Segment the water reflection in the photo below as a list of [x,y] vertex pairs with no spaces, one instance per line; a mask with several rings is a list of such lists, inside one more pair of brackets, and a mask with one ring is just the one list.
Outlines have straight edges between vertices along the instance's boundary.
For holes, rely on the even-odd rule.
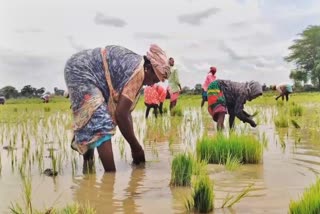
[[145,176],[145,170],[143,166],[133,167],[132,170],[126,169],[129,171],[119,171],[116,173],[109,173],[99,176],[94,174],[85,176],[81,178],[75,178],[74,182],[77,186],[74,191],[74,200],[85,204],[88,200],[92,206],[96,208],[97,213],[141,213],[139,204],[137,202],[138,199],[141,198],[142,188]]

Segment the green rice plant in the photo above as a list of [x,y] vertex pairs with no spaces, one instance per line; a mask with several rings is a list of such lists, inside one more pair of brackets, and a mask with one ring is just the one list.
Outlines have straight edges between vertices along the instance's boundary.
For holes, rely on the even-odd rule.
[[206,213],[212,211],[214,207],[214,197],[213,184],[208,175],[200,175],[194,182],[192,186],[192,200],[187,203],[189,207],[186,208],[189,209],[193,206],[196,211],[203,213]]
[[194,159],[192,169],[192,173],[194,176],[198,176],[208,174],[207,171],[207,164],[209,164],[205,161],[198,161]]
[[228,153],[225,165],[226,169],[230,171],[234,171],[235,169],[239,168],[240,164],[240,163],[239,159],[236,158],[231,155],[229,154],[231,153]]
[[2,166],[1,153],[0,155],[0,177],[1,175],[2,170]]
[[167,114],[168,113],[168,109],[169,108],[165,107],[163,109],[163,114]]
[[289,109],[290,116],[302,116],[303,111],[303,107],[299,105],[295,104],[291,106],[290,107],[290,111]]
[[262,140],[262,144],[264,148],[264,149],[268,149],[268,140],[266,134],[266,132],[263,132],[261,142]]
[[198,159],[207,161],[208,163],[225,164],[227,160],[228,154],[239,161],[239,162],[243,164],[250,163],[258,163],[262,160],[263,148],[259,141],[255,137],[247,135],[239,135],[232,132],[229,137],[224,136],[221,132],[215,136],[210,138],[209,137],[205,137],[199,140],[196,147]]
[[284,105],[284,101],[280,100],[279,100],[276,102],[278,108],[279,107],[283,107]]
[[51,108],[49,107],[44,107],[44,112],[50,112],[51,110]]
[[301,128],[299,124],[293,119],[291,119],[291,122],[294,127],[298,129],[299,128]]
[[23,183],[23,191],[24,195],[23,196],[24,202],[24,206],[22,206],[18,203],[13,204],[12,202],[11,205],[9,208],[12,213],[22,214],[26,213],[28,214],[32,214],[33,212],[33,208],[31,199],[32,197],[31,192],[32,194],[32,191],[31,178],[30,178],[25,175],[23,177],[22,175]]
[[227,207],[231,207],[236,203],[238,202],[248,194],[252,188],[254,184],[250,184],[250,185],[240,192],[236,197],[232,196],[231,197],[229,193],[224,200],[224,201],[221,208]]
[[192,173],[194,162],[194,161],[193,157],[189,154],[179,154],[174,157],[174,158],[171,165],[171,179],[170,184],[176,186],[189,186],[191,182]]
[[312,214],[316,214],[320,213],[320,180],[318,177],[316,181],[316,182],[304,191],[304,192],[302,196],[298,201],[291,201],[289,205],[289,213],[292,214],[306,214],[304,213]]
[[171,111],[171,116],[179,116],[179,117],[183,116],[183,114],[182,109],[178,106],[174,107]]
[[9,208],[9,210],[12,212],[10,213],[17,214],[24,214],[23,209],[20,205],[19,203],[15,203],[14,205],[12,202]]
[[279,128],[287,128],[289,126],[288,119],[286,116],[282,115],[278,116],[275,120],[275,126]]
[[68,205],[64,208],[60,210],[52,212],[54,214],[95,214],[97,213],[95,209],[96,208],[91,207],[89,203],[88,202],[84,205],[80,205],[79,203],[75,203]]
[[54,176],[53,174],[54,178],[57,171],[57,159],[53,153],[52,154],[52,158],[51,156],[52,162],[52,167],[54,174],[53,172]]

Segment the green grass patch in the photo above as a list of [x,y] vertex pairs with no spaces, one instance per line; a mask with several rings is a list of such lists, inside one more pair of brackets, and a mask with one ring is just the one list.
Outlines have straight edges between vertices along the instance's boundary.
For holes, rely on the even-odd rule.
[[232,133],[229,137],[224,136],[223,134],[219,134],[213,137],[205,137],[200,140],[197,144],[197,156],[200,160],[204,160],[210,163],[222,164],[226,164],[228,156],[238,160],[241,164],[252,163],[258,163],[262,160],[263,148],[259,141],[255,137],[247,135],[240,135]]
[[319,214],[320,212],[320,179],[318,178],[315,183],[305,190],[301,198],[297,201],[291,201],[289,205],[289,213],[292,214]]

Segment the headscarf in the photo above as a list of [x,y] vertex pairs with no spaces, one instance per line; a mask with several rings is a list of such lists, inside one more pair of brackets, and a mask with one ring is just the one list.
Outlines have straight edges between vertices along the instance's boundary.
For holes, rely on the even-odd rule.
[[249,101],[254,99],[263,94],[262,87],[259,82],[255,81],[250,81],[248,84],[248,93],[249,99],[248,99]]
[[150,49],[147,53],[147,58],[149,59],[154,70],[156,75],[159,79],[162,82],[170,76],[170,68],[166,54],[160,47],[155,44],[150,45]]
[[209,73],[212,73],[214,75],[216,72],[216,67],[212,66],[211,68],[210,66],[210,70]]

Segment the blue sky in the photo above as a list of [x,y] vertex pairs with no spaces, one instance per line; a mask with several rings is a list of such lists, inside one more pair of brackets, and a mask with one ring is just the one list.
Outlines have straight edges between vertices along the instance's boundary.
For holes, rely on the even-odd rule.
[[283,56],[288,54],[288,47],[301,31],[309,25],[318,25],[320,18],[320,1],[258,0],[178,0],[174,1],[164,0],[160,1],[140,0],[135,1],[121,0],[114,1],[106,0],[95,0],[87,1],[71,0],[65,1],[61,0],[51,1],[36,0],[22,1],[0,0],[0,25],[2,33],[0,35],[0,88],[10,84],[20,89],[25,85],[30,84],[35,87],[46,87],[49,91],[53,91],[53,87],[65,88],[63,72],[65,62],[73,54],[80,50],[114,44],[125,46],[140,54],[145,54],[151,43],[156,43],[165,49],[168,55],[174,57],[179,70],[182,85],[192,87],[197,83],[202,83],[205,76],[210,66],[214,65],[218,68],[217,77],[223,79],[228,79],[241,82],[252,80],[257,80],[268,85],[286,81],[290,82],[288,76],[293,66],[283,61]]

